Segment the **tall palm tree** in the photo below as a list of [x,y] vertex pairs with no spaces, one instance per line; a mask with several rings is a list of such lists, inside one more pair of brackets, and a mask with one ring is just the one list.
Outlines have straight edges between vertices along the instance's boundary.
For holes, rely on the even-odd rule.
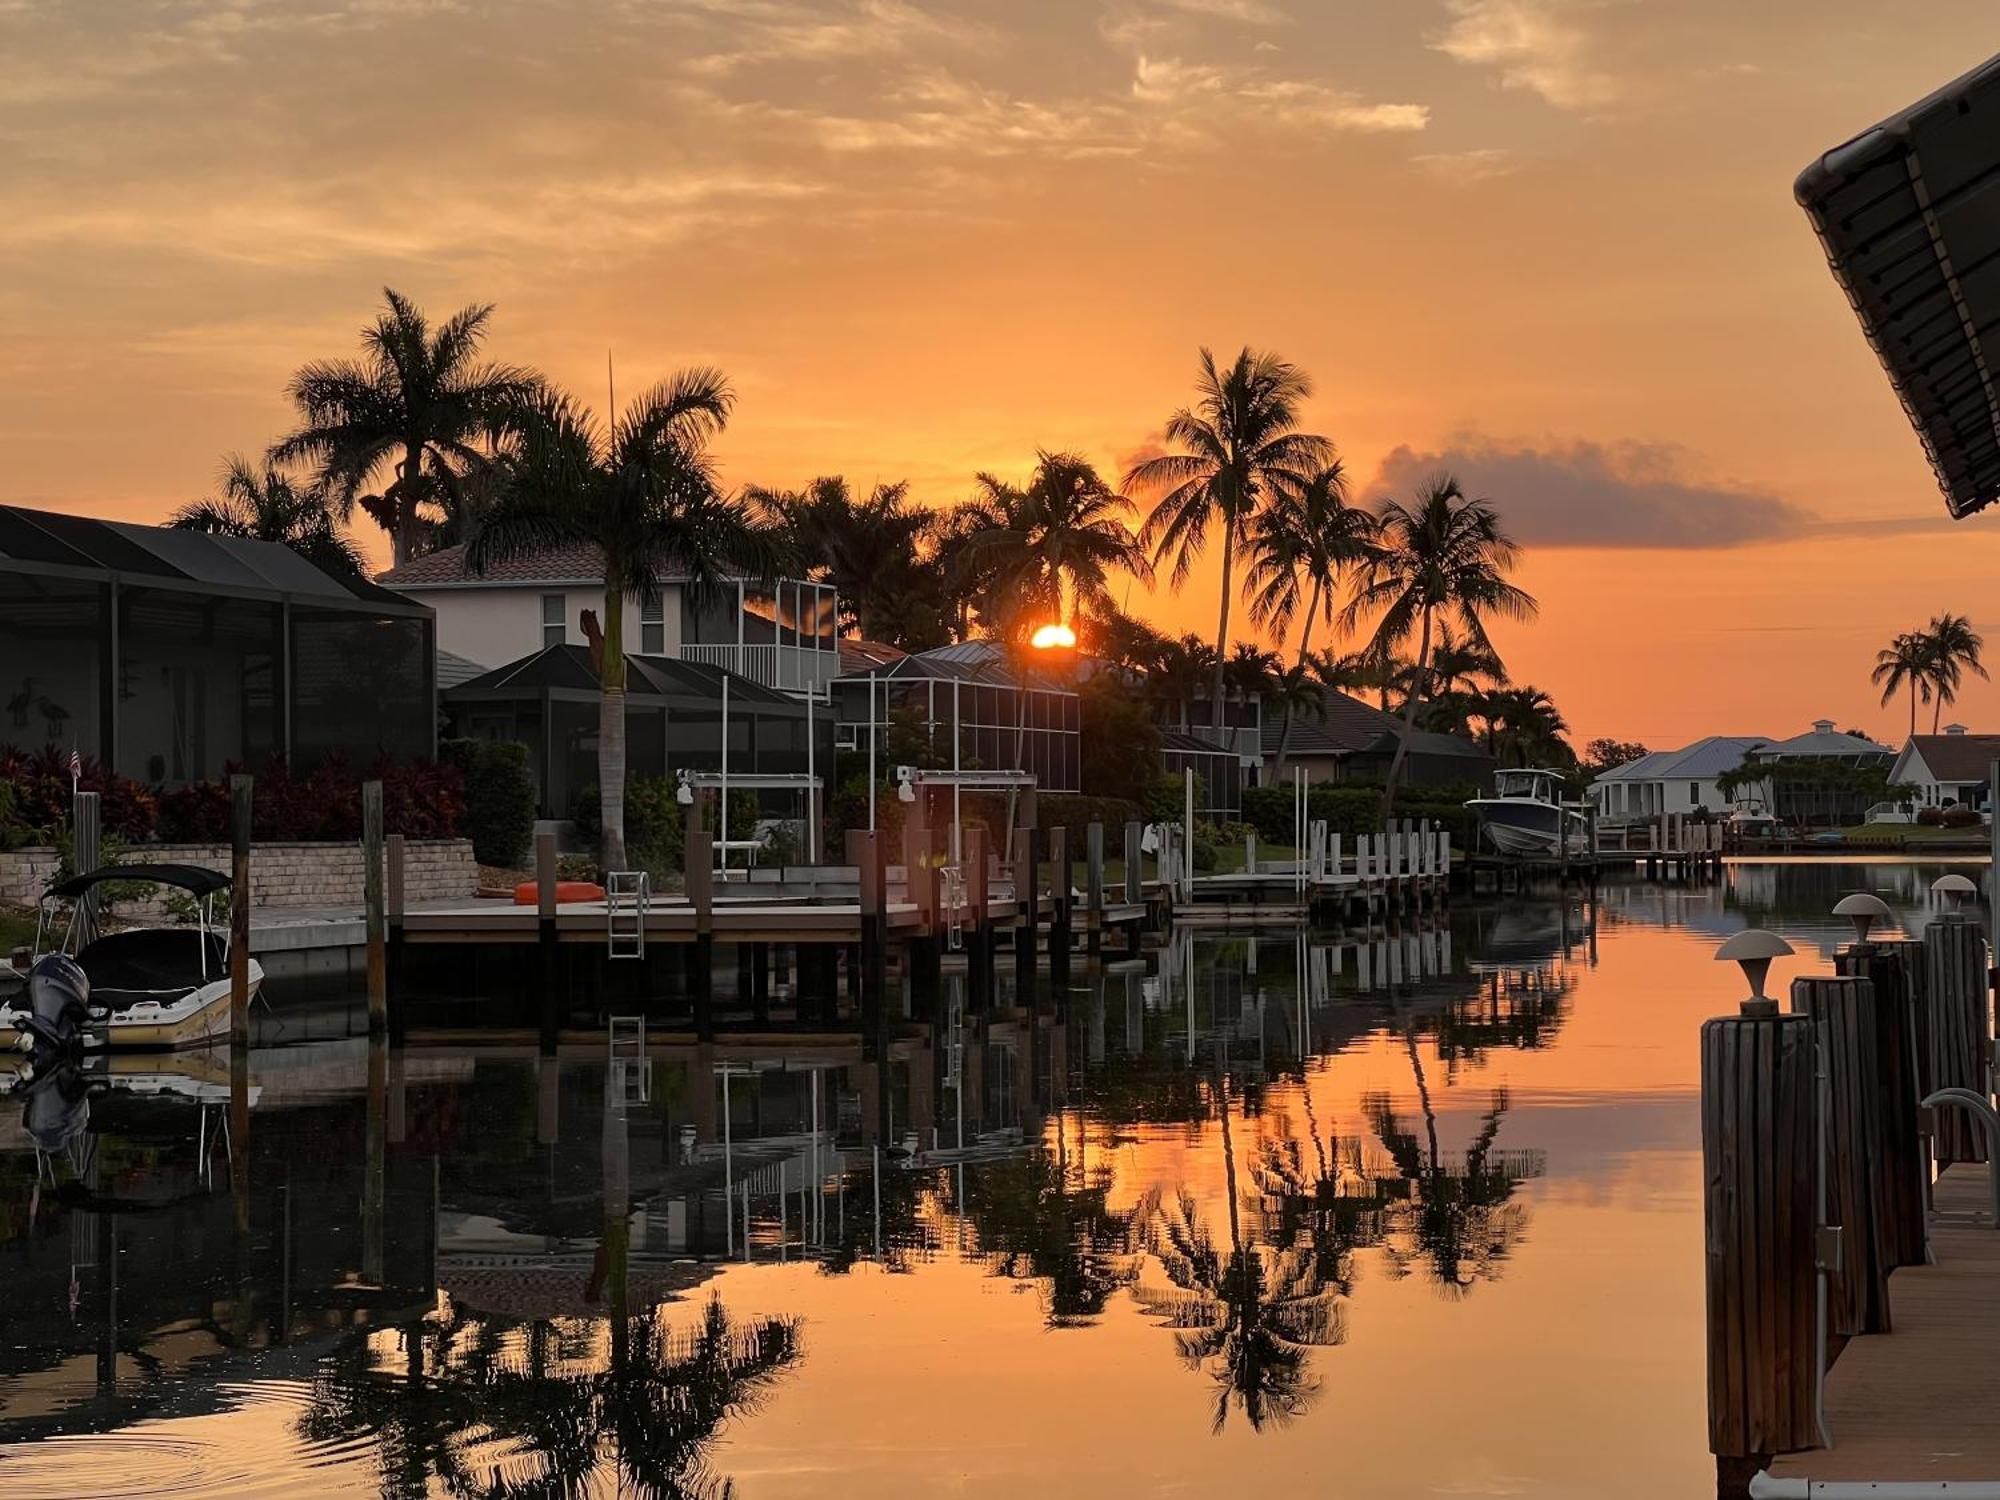
[[1114,572],[1123,572],[1151,585],[1152,565],[1125,520],[1135,510],[1129,498],[1113,490],[1080,455],[1039,450],[1037,465],[1026,486],[1017,488],[985,472],[977,476],[978,492],[968,513],[986,522],[970,530],[968,545],[988,570],[982,613],[1005,634],[1014,635],[1051,620],[1070,623],[1079,611],[1099,613],[1116,607],[1109,583]]
[[1416,671],[1403,708],[1403,723],[1383,791],[1382,814],[1387,818],[1406,762],[1409,738],[1427,688],[1436,628],[1443,618],[1455,621],[1466,643],[1491,651],[1485,618],[1490,614],[1520,620],[1532,619],[1539,608],[1531,595],[1505,578],[1520,554],[1488,500],[1467,498],[1454,476],[1440,473],[1424,483],[1409,502],[1385,501],[1379,539],[1371,545],[1361,581],[1342,617],[1350,629],[1370,614],[1378,616],[1371,646],[1385,657],[1414,636],[1417,642]]
[[907,483],[880,484],[857,500],[844,477],[820,475],[799,491],[749,487],[743,496],[762,521],[784,542],[792,556],[791,564],[810,576],[836,585],[841,629],[917,651],[943,644],[949,637],[946,620],[952,610],[942,581],[924,553],[936,534],[938,514],[910,502]]
[[1230,697],[1246,702],[1263,700],[1283,669],[1281,659],[1274,653],[1246,641],[1237,645],[1223,665],[1226,687]]
[[1990,676],[1981,659],[1984,639],[1973,630],[1967,617],[1945,613],[1932,618],[1925,635],[1929,664],[1929,675],[1934,694],[1933,734],[1937,733],[1943,706],[1955,702],[1966,670],[1988,681]]
[[671,575],[697,600],[717,598],[737,576],[769,577],[784,551],[742,504],[721,494],[708,444],[725,426],[734,398],[722,373],[708,367],[684,370],[641,395],[605,430],[589,410],[558,391],[545,392],[506,455],[501,483],[467,550],[475,574],[492,564],[564,543],[590,543],[602,551],[604,575],[599,764],[604,869],[625,869],[624,822],[626,665],[622,642],[625,600],[656,592]]
[[[1345,571],[1364,560],[1375,532],[1375,517],[1364,509],[1348,505],[1345,469],[1337,458],[1316,471],[1301,488],[1279,488],[1246,526],[1244,542],[1248,560],[1245,581],[1252,621],[1274,632],[1281,641],[1289,633],[1294,617],[1302,619],[1294,667],[1303,668],[1310,657],[1313,628],[1323,618],[1330,627],[1337,619],[1336,600]],[[1283,720],[1276,757],[1276,774],[1282,781],[1292,730],[1290,716]]]
[[1565,739],[1569,726],[1549,693],[1527,684],[1482,695],[1482,709],[1488,720],[1490,734],[1489,745],[1509,764],[1526,767],[1540,765],[1563,769],[1575,763],[1575,754]]
[[1879,651],[1870,679],[1871,683],[1882,688],[1881,704],[1887,706],[1899,690],[1907,690],[1909,697],[1909,736],[1915,736],[1918,697],[1928,704],[1932,697],[1931,646],[1925,633],[1912,631],[1898,634],[1889,646]]
[[240,455],[230,455],[220,476],[217,496],[183,505],[168,520],[171,527],[209,534],[278,543],[294,551],[319,568],[338,577],[359,577],[363,572],[363,556],[354,541],[342,531],[318,490],[297,488],[281,470],[268,466],[260,472]]
[[1328,440],[1300,430],[1301,408],[1312,388],[1305,373],[1272,353],[1244,348],[1226,371],[1219,368],[1211,351],[1202,347],[1195,405],[1177,410],[1166,421],[1163,437],[1178,450],[1135,463],[1122,479],[1125,491],[1153,492],[1157,497],[1140,531],[1139,541],[1152,548],[1154,563],[1173,556],[1172,584],[1178,590],[1203,552],[1212,529],[1220,531],[1222,573],[1211,697],[1214,728],[1223,727],[1224,683],[1221,658],[1227,653],[1235,554],[1245,526],[1274,492],[1301,489],[1337,456]]
[[[422,551],[428,533],[465,495],[467,475],[492,460],[493,448],[532,402],[539,378],[521,368],[479,362],[478,356],[493,309],[489,304],[466,307],[433,329],[421,310],[393,289],[384,289],[388,308],[364,334],[362,359],[316,362],[300,368],[287,387],[301,424],[270,449],[270,462],[313,464],[338,519],[346,520],[357,501],[392,538],[394,563],[401,565]],[[394,476],[385,488],[364,496],[361,492],[386,471]]]

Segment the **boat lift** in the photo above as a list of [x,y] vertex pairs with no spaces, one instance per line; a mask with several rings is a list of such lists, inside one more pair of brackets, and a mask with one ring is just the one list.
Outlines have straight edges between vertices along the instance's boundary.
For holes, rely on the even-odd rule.
[[1001,848],[1002,857],[1010,857],[1011,839],[1014,823],[1013,797],[1024,790],[1029,794],[1028,809],[1034,809],[1033,797],[1039,782],[1033,773],[1021,770],[934,769],[902,765],[895,768],[898,799],[906,803],[916,802],[919,788],[948,787],[952,790],[951,857],[953,864],[962,863],[962,827],[961,794],[963,790],[984,791],[1007,790],[1010,794],[1008,843]]
[[815,773],[732,774],[726,769],[719,771],[683,769],[678,772],[677,801],[683,806],[693,805],[699,792],[717,790],[720,811],[716,846],[720,873],[727,879],[728,854],[732,849],[744,851],[747,860],[762,843],[755,838],[730,840],[728,794],[732,789],[793,791],[803,793],[806,800],[806,863],[817,864],[819,855],[819,809],[824,781]]

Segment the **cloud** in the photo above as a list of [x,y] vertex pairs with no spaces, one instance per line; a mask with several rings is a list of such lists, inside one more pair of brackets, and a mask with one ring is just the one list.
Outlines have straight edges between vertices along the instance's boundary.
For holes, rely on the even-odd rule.
[[1686,452],[1673,445],[1621,442],[1607,445],[1583,440],[1546,448],[1510,446],[1479,434],[1456,434],[1440,451],[1422,452],[1399,446],[1384,459],[1371,491],[1402,497],[1440,470],[1455,473],[1468,493],[1489,498],[1518,542],[1547,547],[1600,547],[1662,549],[1714,549],[1811,535],[1823,525],[1817,516],[1779,497],[1739,485],[1701,481],[1686,474]]
[[1590,64],[1590,37],[1574,18],[1579,0],[1445,0],[1454,20],[1430,41],[1431,46],[1462,63],[1496,69],[1504,88],[1529,90],[1560,109],[1585,112],[1606,108],[1619,100],[1622,92],[1618,79]]
[[1131,92],[1135,100],[1150,106],[1172,106],[1189,102],[1227,100],[1243,106],[1247,116],[1264,123],[1305,130],[1325,129],[1369,133],[1422,131],[1428,126],[1430,113],[1427,105],[1369,101],[1356,94],[1312,81],[1268,78],[1253,70],[1210,64],[1189,64],[1176,57],[1155,57],[1142,52],[1136,57]]
[[1413,163],[1430,174],[1452,184],[1466,184],[1487,181],[1510,175],[1521,165],[1511,152],[1503,148],[1477,148],[1458,152],[1418,154],[1412,158]]

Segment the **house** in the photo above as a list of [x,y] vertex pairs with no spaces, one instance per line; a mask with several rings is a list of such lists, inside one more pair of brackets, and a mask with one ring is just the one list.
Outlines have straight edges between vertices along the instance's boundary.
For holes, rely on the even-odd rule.
[[[1283,744],[1287,778],[1293,767],[1303,767],[1310,782],[1382,781],[1387,775],[1403,730],[1401,719],[1332,688],[1323,688],[1319,711],[1292,715],[1288,739],[1285,714],[1263,720],[1260,733],[1260,777],[1266,784],[1278,778],[1278,752]],[[1403,771],[1407,785],[1468,786],[1490,790],[1497,760],[1470,740],[1454,735],[1419,730],[1412,733]]]
[[1963,806],[1984,809],[1989,803],[1989,779],[1994,763],[2000,761],[2000,734],[1969,734],[1961,724],[1948,726],[1943,734],[1910,736],[1888,773],[1891,787],[1909,789],[1918,807]]
[[1889,766],[1895,753],[1891,748],[1864,736],[1835,731],[1832,719],[1814,720],[1811,731],[1787,739],[1767,742],[1752,752],[1757,761],[1806,760],[1863,768]]
[[122,774],[159,787],[216,777],[231,763],[255,769],[280,755],[302,768],[336,755],[359,768],[381,757],[420,759],[436,752],[435,617],[424,603],[358,579],[334,577],[278,544],[0,505],[0,743],[35,750],[51,744],[92,756]]
[[1736,805],[1753,805],[1753,797],[1740,790],[1733,796],[1723,794],[1717,779],[1741,768],[1748,757],[1772,742],[1765,736],[1711,735],[1675,750],[1653,752],[1597,776],[1586,792],[1596,803],[1600,816],[1612,821],[1649,820],[1663,815],[1726,811]]
[[1765,770],[1753,793],[1745,791],[1744,800],[1758,802],[1770,815],[1799,827],[1834,828],[1852,826],[1865,820],[1869,808],[1884,798],[1895,751],[1862,735],[1836,732],[1832,720],[1816,720],[1808,733],[1768,743],[1751,752],[1751,760]]
[[[729,771],[741,776],[782,777],[831,779],[832,711],[822,698],[815,704],[705,663],[635,653],[627,656],[626,761],[628,778],[667,777],[682,770]],[[470,738],[513,740],[525,744],[538,791],[539,816],[557,819],[572,817],[580,792],[597,783],[601,693],[590,650],[581,645],[558,643],[443,691],[442,701],[455,733]],[[780,790],[763,797],[767,813],[795,818],[805,811]]]
[[[669,578],[655,597],[633,594],[625,600],[623,645],[628,654],[702,662],[782,691],[822,693],[841,671],[832,585],[788,578],[766,583],[737,579],[722,599],[697,600],[682,580]],[[457,544],[412,560],[381,574],[376,582],[435,612],[438,648],[487,667],[517,663],[555,644],[584,645],[583,612],[603,613],[603,564],[598,548],[579,544],[554,547],[499,563],[476,575],[469,567],[465,546]]]
[[1080,786],[1081,758],[1080,701],[1074,688],[1052,674],[1018,672],[994,640],[971,640],[919,653],[890,655],[892,647],[846,653],[855,668],[832,684],[836,743],[841,749],[866,752],[873,743],[879,758],[878,775],[888,774],[888,736],[893,716],[908,715],[929,734],[936,755],[965,769],[1027,770],[1043,791],[1076,792]]

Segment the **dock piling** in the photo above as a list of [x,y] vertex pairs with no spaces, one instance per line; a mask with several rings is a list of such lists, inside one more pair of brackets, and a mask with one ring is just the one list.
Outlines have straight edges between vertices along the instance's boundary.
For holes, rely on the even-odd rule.
[[361,791],[363,883],[366,940],[366,970],[370,1036],[382,1036],[387,1030],[387,1001],[383,784],[379,779],[362,782]]
[[229,975],[230,979],[230,1036],[233,1049],[244,1051],[248,1048],[251,873],[251,849],[253,822],[253,779],[248,774],[234,774],[230,779],[232,811],[231,826],[232,845],[231,864]]
[[[1988,974],[1983,930],[1968,914],[1953,911],[1931,921],[1924,934],[1928,1027],[1920,1028],[1928,1043],[1928,1064],[1919,1077],[1925,1094],[1956,1086],[1987,1098],[1993,1045],[1988,1008]],[[1954,1109],[1936,1111],[1933,1140],[1937,1165],[1987,1161],[1987,1142],[1969,1113]]]

